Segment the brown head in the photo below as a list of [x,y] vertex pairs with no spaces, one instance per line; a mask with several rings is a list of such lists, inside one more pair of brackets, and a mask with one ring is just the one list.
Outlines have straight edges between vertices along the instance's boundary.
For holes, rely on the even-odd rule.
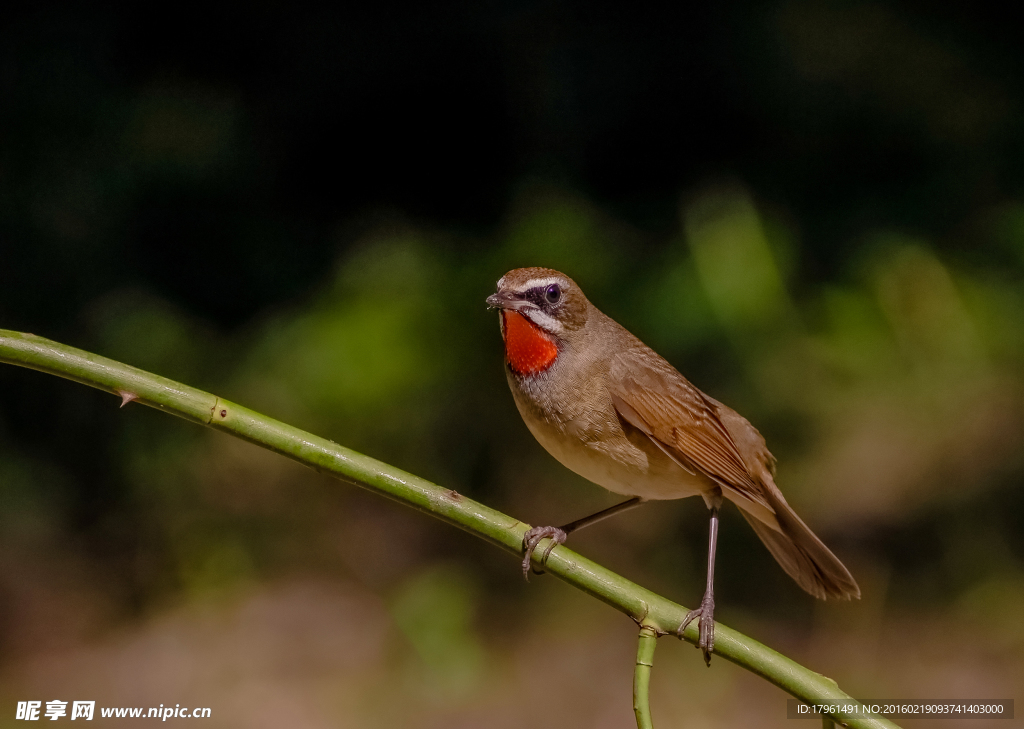
[[554,363],[559,353],[586,324],[591,306],[578,285],[563,273],[548,268],[521,268],[510,271],[497,282],[497,292],[486,299],[490,307],[500,309],[500,322],[509,364],[519,375],[531,375],[544,371]]

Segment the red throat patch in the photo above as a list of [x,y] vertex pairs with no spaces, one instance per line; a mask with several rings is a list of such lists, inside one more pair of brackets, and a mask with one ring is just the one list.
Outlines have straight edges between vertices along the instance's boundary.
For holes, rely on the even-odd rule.
[[502,330],[504,336],[507,361],[513,370],[520,375],[533,375],[544,371],[552,365],[558,354],[557,346],[548,335],[525,317],[517,312],[508,310],[502,310],[503,324]]

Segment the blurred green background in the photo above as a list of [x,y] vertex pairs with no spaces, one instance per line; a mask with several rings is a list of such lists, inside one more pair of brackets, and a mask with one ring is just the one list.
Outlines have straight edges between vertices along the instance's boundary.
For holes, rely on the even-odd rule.
[[[416,473],[532,523],[564,523],[616,500],[558,465],[525,431],[506,386],[496,317],[482,302],[508,268],[547,265],[572,275],[596,304],[665,356],[703,390],[744,413],[769,439],[787,498],[851,569],[865,594],[857,604],[815,603],[788,579],[733,509],[723,515],[716,588],[719,618],[870,699],[1019,699],[1024,673],[1024,60],[1012,11],[996,4],[763,0],[652,12],[610,4],[502,2],[230,10],[213,4],[202,12],[38,4],[11,7],[0,22],[0,326],[37,333],[201,387]],[[630,727],[635,626],[626,618],[548,577],[523,583],[515,560],[446,525],[230,438],[46,375],[0,366],[0,726],[13,722],[16,700],[96,700],[98,706],[211,706],[210,726],[405,727]],[[572,548],[687,606],[703,592],[707,509],[693,500],[652,504],[574,536]],[[665,639],[658,652],[651,697],[658,726],[785,726],[785,693],[719,659],[708,671],[694,649]]]

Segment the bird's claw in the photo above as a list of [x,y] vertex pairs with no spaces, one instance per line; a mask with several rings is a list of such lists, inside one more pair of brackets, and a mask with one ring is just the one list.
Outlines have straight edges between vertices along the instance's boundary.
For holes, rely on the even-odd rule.
[[687,613],[676,633],[681,639],[685,629],[694,619],[699,618],[699,638],[697,646],[702,650],[706,665],[710,666],[711,655],[714,645],[714,599],[712,593],[705,593],[700,607]]
[[533,554],[540,542],[545,539],[551,539],[550,543],[545,549],[541,556],[540,563],[544,564],[554,547],[565,543],[568,535],[562,528],[547,526],[545,527],[533,527],[524,535],[523,544],[525,552],[523,563],[523,569],[524,579],[528,579]]

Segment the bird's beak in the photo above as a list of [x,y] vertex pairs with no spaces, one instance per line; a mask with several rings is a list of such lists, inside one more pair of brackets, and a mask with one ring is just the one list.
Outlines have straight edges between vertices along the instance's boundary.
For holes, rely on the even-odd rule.
[[506,293],[502,292],[498,292],[486,298],[486,302],[489,308],[509,309],[516,310],[528,305],[530,303]]

